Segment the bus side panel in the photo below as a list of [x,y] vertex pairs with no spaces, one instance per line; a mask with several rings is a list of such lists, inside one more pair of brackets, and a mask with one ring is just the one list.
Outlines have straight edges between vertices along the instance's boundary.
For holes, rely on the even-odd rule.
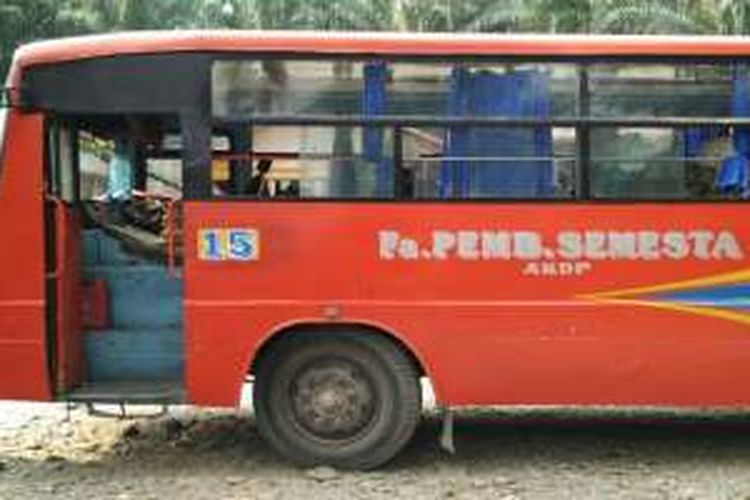
[[[628,311],[618,307],[597,309],[587,312],[540,309],[501,312],[469,307],[459,312],[437,311],[433,308],[398,309],[361,306],[350,307],[342,320],[382,327],[401,336],[420,358],[432,379],[439,401],[452,405],[511,404],[589,405],[746,406],[750,401],[746,381],[749,377],[747,329],[736,328],[711,341],[704,339],[706,332],[716,332],[715,321],[702,318],[676,318],[662,311],[636,310]],[[323,305],[290,306],[210,305],[198,301],[188,308],[189,342],[188,384],[190,401],[197,404],[231,406],[236,404],[250,359],[269,333],[289,324],[290,318],[300,323],[325,323],[322,313]],[[549,325],[550,315],[573,329],[569,336],[549,335],[555,329]],[[486,323],[504,325],[489,330]],[[461,326],[454,326],[458,318],[463,318]]]
[[51,397],[49,379],[45,324],[43,200],[42,118],[38,115],[23,115],[12,109],[8,119],[2,169],[0,173],[0,229],[2,233],[0,248],[0,398],[13,399],[46,400]]
[[[192,202],[186,208],[186,302],[188,390],[193,403],[234,404],[250,359],[268,335],[287,324],[310,322],[348,321],[379,326],[399,337],[414,350],[432,378],[439,400],[446,404],[599,404],[687,406],[743,406],[750,402],[750,318],[747,298],[750,287],[750,221],[744,204],[523,204],[211,203]],[[250,260],[207,259],[198,233],[207,230],[253,231],[256,249]],[[500,233],[508,233],[512,243],[506,249]],[[607,239],[609,231],[617,234],[617,244]]]

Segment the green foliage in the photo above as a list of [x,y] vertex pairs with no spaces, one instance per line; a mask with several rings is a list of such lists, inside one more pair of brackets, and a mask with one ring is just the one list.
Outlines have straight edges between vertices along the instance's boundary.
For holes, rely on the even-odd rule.
[[711,33],[734,34],[750,33],[750,0],[551,0],[0,0],[0,72],[7,70],[12,53],[18,45],[35,40],[87,33],[125,30],[199,28],[365,30],[518,32],[681,33]]

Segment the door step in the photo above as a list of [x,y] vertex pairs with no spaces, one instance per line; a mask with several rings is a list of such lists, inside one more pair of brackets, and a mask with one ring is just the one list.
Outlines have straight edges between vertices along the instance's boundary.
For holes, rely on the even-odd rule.
[[183,347],[183,332],[180,326],[171,327],[128,329],[94,330],[85,333],[84,346],[87,363],[86,369],[89,383],[97,386],[101,383],[126,380],[133,381],[181,380],[184,372]]
[[163,405],[170,404],[183,404],[186,400],[184,387],[180,382],[171,381],[148,382],[144,381],[109,381],[105,382],[86,383],[65,395],[64,399],[70,402],[77,403],[139,404]]

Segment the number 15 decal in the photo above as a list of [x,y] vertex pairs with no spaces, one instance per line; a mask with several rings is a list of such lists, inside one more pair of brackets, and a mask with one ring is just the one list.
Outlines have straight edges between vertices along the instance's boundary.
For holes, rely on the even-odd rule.
[[200,260],[213,261],[251,261],[258,260],[260,253],[260,244],[258,231],[254,229],[226,228],[199,229],[198,240],[198,255]]

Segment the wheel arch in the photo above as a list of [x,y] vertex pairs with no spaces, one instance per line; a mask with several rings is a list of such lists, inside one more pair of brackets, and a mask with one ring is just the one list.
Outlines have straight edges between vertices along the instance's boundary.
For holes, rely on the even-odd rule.
[[349,332],[355,334],[375,335],[386,338],[393,343],[407,355],[414,365],[420,376],[425,376],[433,380],[423,357],[417,349],[393,330],[383,326],[360,321],[322,322],[308,321],[299,321],[278,326],[269,332],[255,350],[254,354],[248,365],[251,375],[255,372],[259,360],[276,345],[288,338],[295,335],[309,334],[318,331],[332,332],[330,331]]

